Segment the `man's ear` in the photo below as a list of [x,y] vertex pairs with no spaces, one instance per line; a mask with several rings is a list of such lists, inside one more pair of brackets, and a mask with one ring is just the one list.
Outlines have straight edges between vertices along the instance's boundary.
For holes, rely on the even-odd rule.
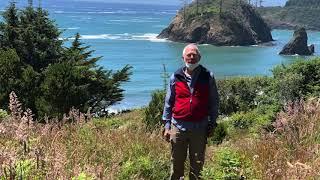
[[201,60],[201,54],[199,54],[199,60]]

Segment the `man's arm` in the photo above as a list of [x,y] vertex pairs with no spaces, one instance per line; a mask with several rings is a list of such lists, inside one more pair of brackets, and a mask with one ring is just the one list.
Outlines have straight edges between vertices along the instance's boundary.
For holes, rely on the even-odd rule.
[[162,119],[164,124],[165,124],[165,129],[170,129],[171,124],[172,112],[172,108],[174,104],[174,98],[175,94],[174,87],[174,74],[172,74],[170,78],[170,82],[169,82],[167,90],[165,99],[163,115]]
[[217,126],[216,120],[218,116],[219,97],[219,96],[217,88],[216,83],[214,76],[212,72],[210,72],[210,78],[211,76],[209,83],[209,127],[214,128]]

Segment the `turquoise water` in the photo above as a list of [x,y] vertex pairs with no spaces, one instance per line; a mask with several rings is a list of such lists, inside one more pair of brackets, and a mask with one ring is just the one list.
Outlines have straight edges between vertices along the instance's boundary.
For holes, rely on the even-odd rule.
[[[144,106],[149,102],[151,92],[155,90],[163,87],[161,76],[163,68],[162,64],[165,64],[169,73],[174,72],[178,67],[182,65],[181,52],[185,44],[156,39],[161,30],[168,25],[175,15],[178,7],[170,6],[135,5],[119,4],[91,3],[59,3],[53,4],[44,4],[43,6],[48,9],[51,17],[55,19],[60,29],[64,31],[61,38],[66,38],[71,37],[77,32],[81,33],[83,42],[91,46],[91,49],[96,50],[94,55],[103,57],[99,64],[107,68],[116,70],[128,64],[132,66],[133,74],[130,81],[122,86],[126,91],[124,100],[112,108],[117,109],[124,109]],[[270,69],[279,64],[283,63],[285,64],[294,61],[299,56],[281,56],[277,54],[285,44],[289,41],[292,36],[293,31],[283,30],[274,30],[272,33],[274,39],[273,46],[226,47],[217,47],[210,45],[201,45],[202,58],[201,63],[214,72],[217,78],[223,78],[231,76],[271,75]],[[320,46],[320,32],[308,32],[309,38],[309,43],[315,44],[316,51],[316,55],[320,55],[318,49]]]

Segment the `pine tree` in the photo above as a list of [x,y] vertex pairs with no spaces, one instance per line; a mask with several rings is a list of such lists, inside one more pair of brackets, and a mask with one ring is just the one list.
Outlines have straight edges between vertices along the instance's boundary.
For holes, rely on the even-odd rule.
[[22,60],[33,67],[35,71],[40,72],[46,67],[50,64],[57,62],[61,58],[62,46],[63,41],[58,39],[61,33],[55,25],[53,21],[48,18],[48,12],[40,8],[35,9],[29,6],[22,11],[20,19],[21,19],[21,29],[23,30],[21,33],[21,41],[23,41],[24,47],[16,51]]
[[7,9],[3,14],[3,16],[4,22],[0,22],[0,48],[19,48],[18,44],[19,34],[19,20],[17,12],[17,7],[16,9],[15,3],[10,3],[9,7]]
[[21,70],[21,62],[19,58],[14,49],[7,49],[3,50],[0,50],[0,102],[0,109],[8,109],[9,97],[10,92],[14,90],[19,89],[20,84]]
[[40,118],[44,115],[60,117],[74,107],[86,112],[90,107],[94,113],[105,116],[107,107],[123,99],[123,89],[120,88],[120,84],[129,80],[130,72],[131,67],[127,65],[118,71],[114,72],[98,66],[96,63],[102,57],[92,57],[94,50],[89,50],[90,46],[85,46],[80,40],[80,34],[76,34],[75,38],[70,48],[63,47],[63,41],[58,39],[61,33],[53,21],[48,18],[48,12],[44,10],[41,7],[34,9],[31,4],[24,9],[18,12],[13,2],[4,13],[3,17],[4,21],[0,25],[0,72],[0,98],[1,108],[7,109],[6,103],[8,95],[11,91],[15,91],[24,105],[32,109],[36,116]]

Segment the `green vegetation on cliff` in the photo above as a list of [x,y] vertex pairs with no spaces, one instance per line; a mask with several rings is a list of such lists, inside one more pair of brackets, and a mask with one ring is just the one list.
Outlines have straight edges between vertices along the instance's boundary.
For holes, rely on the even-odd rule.
[[288,0],[285,5],[285,7],[291,7],[289,6],[300,7],[309,7],[313,8],[320,7],[320,1],[318,0]]
[[288,29],[292,29],[297,26],[301,26],[307,29],[316,30],[320,30],[320,20],[318,17],[320,13],[320,2],[316,0],[289,0],[284,7],[264,7],[258,8],[258,11],[267,22],[272,28]]

